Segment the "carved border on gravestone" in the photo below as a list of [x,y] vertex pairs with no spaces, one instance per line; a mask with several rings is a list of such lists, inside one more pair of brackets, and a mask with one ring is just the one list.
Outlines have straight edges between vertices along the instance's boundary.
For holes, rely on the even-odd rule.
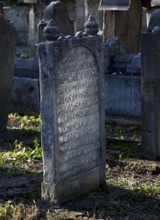
[[[58,34],[54,21],[50,21],[48,26],[44,30],[44,34],[49,40],[40,44],[38,49],[40,68],[40,80],[41,102],[42,134],[44,181],[42,184],[42,196],[43,200],[56,204],[69,199],[77,195],[88,192],[105,185],[105,146],[104,115],[103,68],[103,55],[102,38],[96,34],[98,29],[92,16],[90,16],[88,21],[85,25],[86,33],[78,32],[75,37],[68,37]],[[80,119],[76,123],[76,118]],[[81,190],[83,185],[83,191]]]

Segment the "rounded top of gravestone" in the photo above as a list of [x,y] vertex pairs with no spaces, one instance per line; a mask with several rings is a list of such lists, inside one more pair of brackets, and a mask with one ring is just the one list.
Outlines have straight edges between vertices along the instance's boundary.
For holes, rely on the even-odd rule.
[[98,31],[99,31],[98,28],[98,24],[97,24],[95,19],[94,16],[90,15],[88,18],[87,22],[84,24],[85,30],[85,32],[89,35],[97,35]]
[[149,23],[147,30],[147,32],[154,32],[155,34],[155,31],[153,30],[157,29],[158,26],[160,29],[160,10],[159,9],[157,10],[156,11],[152,13]]
[[60,33],[59,29],[53,19],[50,19],[47,25],[43,30],[43,35],[45,39],[49,41],[53,41],[58,39],[60,35]]

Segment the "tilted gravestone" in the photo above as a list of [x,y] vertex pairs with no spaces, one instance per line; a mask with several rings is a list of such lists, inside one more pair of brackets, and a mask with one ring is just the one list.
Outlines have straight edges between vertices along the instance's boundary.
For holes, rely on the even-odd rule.
[[1,13],[0,15],[0,64],[0,131],[2,131],[6,129],[9,107],[9,102],[12,84],[12,78],[13,72],[14,62],[16,51],[16,31],[12,24],[11,24],[7,21],[5,19]]
[[45,8],[43,17],[42,21],[39,22],[38,27],[38,40],[39,42],[44,41],[43,32],[44,27],[45,27],[50,19],[52,19],[55,21],[59,28],[61,33],[62,33],[65,35],[74,35],[74,24],[73,20],[70,19],[68,13],[66,5],[62,2],[58,1],[53,1]]
[[99,26],[95,23],[94,17],[90,16],[88,21],[85,25],[86,30],[85,34],[81,32],[77,33],[75,37],[71,38],[60,36],[58,30],[53,20],[50,20],[48,25],[43,32],[48,41],[39,44],[38,48],[40,71],[40,84],[41,106],[42,130],[43,163],[44,179],[42,186],[42,198],[45,200],[55,204],[75,197],[81,194],[92,191],[105,184],[105,134],[104,130],[103,81],[103,58],[101,37],[96,35]]
[[148,32],[142,34],[142,81],[141,79],[142,85],[142,144],[144,151],[144,155],[146,158],[155,160],[160,157],[160,61],[159,63],[160,57],[160,22],[159,24],[160,18],[160,9],[152,15],[150,24],[148,28]]

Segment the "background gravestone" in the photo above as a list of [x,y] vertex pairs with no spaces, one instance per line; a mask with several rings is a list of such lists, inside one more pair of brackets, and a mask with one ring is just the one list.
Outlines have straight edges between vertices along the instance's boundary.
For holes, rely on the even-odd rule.
[[5,130],[6,126],[9,108],[9,102],[12,84],[12,79],[14,63],[15,56],[16,50],[16,31],[12,24],[5,20],[2,14],[0,14],[0,63],[0,131]]
[[159,63],[160,57],[160,23],[157,21],[160,21],[160,11],[158,11],[158,14],[153,14],[151,18],[151,23],[147,30],[151,31],[142,34],[142,81],[141,79],[142,85],[142,144],[144,151],[144,155],[146,158],[155,160],[160,157],[160,61]]
[[105,40],[109,38],[114,36],[119,37],[122,42],[122,44],[126,46],[126,52],[131,54],[134,53],[138,53],[140,49],[140,44],[141,26],[142,12],[141,1],[137,0],[131,0],[131,4],[129,10],[125,11],[105,11],[104,20],[104,38]]
[[47,23],[50,19],[54,19],[54,20],[59,28],[61,33],[62,33],[65,35],[74,35],[74,22],[69,18],[67,8],[65,4],[61,2],[57,1],[53,2],[52,2],[45,8],[44,12],[43,19],[38,25],[38,41],[40,42],[44,40],[43,35],[43,29],[47,24]]
[[27,45],[28,43],[28,30],[29,22],[28,9],[23,7],[12,7],[7,10],[5,10],[5,15],[6,19],[11,21],[16,29],[17,33],[17,44],[20,45]]
[[82,32],[77,33],[76,37],[72,38],[67,38],[59,37],[58,29],[52,19],[44,31],[46,38],[51,41],[44,42],[39,45],[38,50],[40,65],[40,79],[41,107],[42,129],[43,162],[44,170],[44,180],[42,184],[42,198],[53,203],[61,202],[77,196],[84,193],[92,191],[105,184],[105,141],[104,122],[103,67],[102,41],[101,37],[97,36],[98,27],[93,18],[91,16],[86,26],[87,36],[83,36]]

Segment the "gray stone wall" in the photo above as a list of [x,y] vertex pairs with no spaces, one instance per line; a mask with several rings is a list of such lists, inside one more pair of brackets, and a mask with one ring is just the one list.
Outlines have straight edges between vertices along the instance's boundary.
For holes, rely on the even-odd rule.
[[[141,116],[141,86],[140,88],[141,80],[141,54],[134,54],[130,55],[126,54],[124,49],[121,43],[118,38],[110,38],[104,45],[104,61],[105,84],[105,109],[107,117],[119,117],[128,118],[136,120],[140,120]],[[13,95],[14,102],[12,102],[12,111],[25,114],[39,114],[39,96],[33,96],[32,90],[29,89],[28,82],[32,82],[32,78],[37,79],[37,82],[39,82],[39,77],[38,62],[36,58],[31,58],[25,59],[21,58],[17,58],[15,62],[14,74],[15,78],[14,81],[15,81],[14,85],[19,85],[18,86],[18,91],[17,91],[17,86],[13,90],[12,97]],[[35,106],[34,111],[30,111],[27,100],[30,100],[31,106],[34,106]],[[38,94],[39,89],[39,85],[33,81],[35,85],[34,86],[34,90],[37,90],[36,94]],[[19,93],[23,98],[19,99],[18,94]],[[17,94],[15,94],[14,94],[16,90]],[[25,94],[23,91],[26,90]],[[20,111],[23,109],[24,112]]]

